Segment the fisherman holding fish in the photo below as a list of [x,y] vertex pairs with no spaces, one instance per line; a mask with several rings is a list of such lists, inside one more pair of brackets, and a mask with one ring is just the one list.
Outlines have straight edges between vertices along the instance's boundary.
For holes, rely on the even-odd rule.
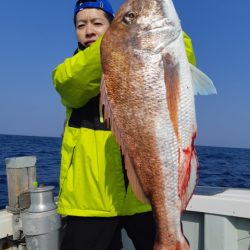
[[[60,191],[58,199],[58,213],[67,216],[67,226],[61,249],[112,250],[122,249],[121,236],[121,228],[125,228],[137,250],[152,250],[155,239],[155,224],[151,206],[138,200],[134,194],[129,183],[119,145],[107,125],[102,119],[99,111],[100,87],[102,72],[100,49],[103,36],[108,29],[114,17],[114,13],[111,4],[106,0],[77,0],[74,11],[74,22],[78,47],[73,57],[67,58],[53,70],[53,83],[56,90],[60,95],[62,104],[66,107],[66,121],[62,144],[61,155],[60,186]],[[191,63],[195,64],[195,60],[190,39],[184,32],[184,39],[188,58]]]

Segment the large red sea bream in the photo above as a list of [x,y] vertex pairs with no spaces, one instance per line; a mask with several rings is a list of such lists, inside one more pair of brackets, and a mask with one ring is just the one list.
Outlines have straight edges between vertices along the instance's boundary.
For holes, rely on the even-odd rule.
[[181,214],[186,207],[194,191],[197,179],[197,168],[198,164],[194,144],[197,130],[195,112],[194,93],[206,94],[215,93],[216,91],[211,81],[197,69],[189,64],[187,59],[180,22],[171,0],[127,0],[119,10],[110,28],[104,36],[101,47],[101,51],[103,71],[103,79],[101,93],[101,105],[105,105],[104,112],[105,118],[110,121],[112,130],[115,135],[125,157],[125,163],[132,189],[140,200],[151,202],[157,228],[154,250],[187,250],[189,247],[181,231]]

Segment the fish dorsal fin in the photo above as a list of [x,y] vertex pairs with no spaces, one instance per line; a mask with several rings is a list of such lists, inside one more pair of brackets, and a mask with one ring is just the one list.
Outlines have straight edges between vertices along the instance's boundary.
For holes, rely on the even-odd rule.
[[143,203],[149,203],[149,201],[144,192],[138,178],[133,166],[132,161],[131,161],[129,156],[127,155],[125,155],[125,166],[127,171],[127,175],[129,180],[129,183],[133,192],[137,198],[137,199]]
[[194,65],[190,64],[189,63],[191,71],[192,79],[194,94],[197,95],[197,94],[204,95],[217,94],[217,91],[212,81],[209,77],[196,67]]
[[102,122],[107,121],[107,126],[110,126],[118,144],[120,145],[123,156],[124,154],[125,163],[125,167],[127,171],[127,175],[129,182],[130,186],[138,200],[139,200],[144,203],[149,203],[149,201],[144,193],[141,185],[138,178],[133,166],[132,162],[124,145],[123,140],[123,136],[121,132],[117,126],[116,126],[109,102],[107,96],[105,82],[105,77],[103,74],[101,84],[100,109],[100,121]]

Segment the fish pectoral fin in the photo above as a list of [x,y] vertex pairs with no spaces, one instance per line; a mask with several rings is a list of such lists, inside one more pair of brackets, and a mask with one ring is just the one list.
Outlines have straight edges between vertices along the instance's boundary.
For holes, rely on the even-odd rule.
[[127,174],[130,186],[137,199],[143,203],[149,203],[149,201],[144,192],[138,178],[132,163],[128,155],[125,155],[125,165],[127,172]]
[[193,90],[195,95],[200,94],[200,95],[204,95],[217,94],[217,91],[212,81],[209,77],[196,67],[194,65],[190,64],[189,63],[192,77]]
[[170,118],[174,126],[174,130],[177,138],[179,137],[178,126],[178,116],[179,112],[180,96],[180,65],[178,61],[169,53],[164,53],[162,56],[164,72],[164,78],[166,89],[167,104],[169,111]]

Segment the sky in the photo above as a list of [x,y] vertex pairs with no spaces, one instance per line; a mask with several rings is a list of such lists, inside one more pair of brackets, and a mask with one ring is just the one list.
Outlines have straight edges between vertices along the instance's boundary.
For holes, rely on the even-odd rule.
[[[60,98],[53,86],[51,78],[51,71],[67,57],[71,56],[76,47],[76,41],[72,19],[75,0],[45,0],[37,2],[29,0],[21,1],[15,0],[11,1],[1,0],[0,5],[0,121],[0,134],[24,135],[58,137],[62,134],[65,110],[60,102]],[[208,96],[195,96],[198,130],[195,145],[246,148],[250,148],[250,85],[249,81],[250,65],[250,31],[249,27],[250,19],[249,11],[250,7],[250,1],[246,0],[239,1],[231,0],[224,1],[212,0],[173,0],[184,30],[191,36],[197,60],[197,67],[207,74],[213,81],[218,91],[218,95]],[[110,0],[116,12],[123,1],[119,0]]]

